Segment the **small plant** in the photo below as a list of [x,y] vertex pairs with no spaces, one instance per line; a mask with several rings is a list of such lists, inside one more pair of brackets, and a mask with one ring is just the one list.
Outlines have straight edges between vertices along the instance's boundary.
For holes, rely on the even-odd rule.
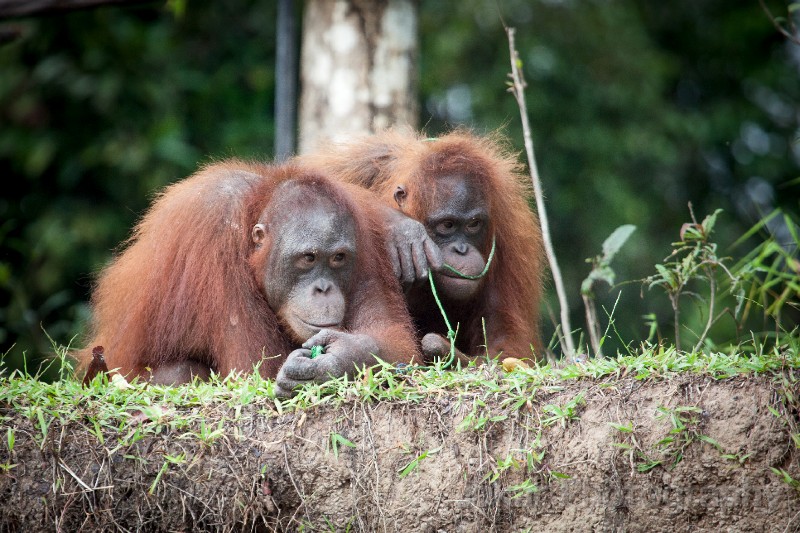
[[398,470],[399,475],[400,479],[402,479],[409,475],[412,472],[419,466],[420,462],[427,458],[430,454],[431,455],[438,453],[443,448],[440,446],[430,450],[425,451],[416,457]]
[[[740,294],[737,311],[743,321],[747,319],[754,307],[763,310],[764,315],[774,320],[776,337],[783,331],[783,320],[784,310],[788,307],[800,308],[800,236],[799,224],[790,216],[776,209],[765,217],[731,246],[737,247],[757,233],[769,231],[769,236],[738,262],[732,269],[737,275]],[[781,228],[781,237],[777,237],[771,227]],[[792,334],[783,337],[793,338]]]
[[657,273],[643,280],[649,288],[658,287],[665,291],[670,301],[673,311],[675,334],[675,345],[678,350],[682,350],[680,312],[680,300],[682,296],[691,296],[701,300],[700,295],[689,290],[689,285],[697,280],[707,283],[709,287],[708,316],[704,329],[698,338],[692,351],[696,352],[702,347],[711,327],[722,315],[715,316],[718,286],[717,273],[721,269],[731,281],[731,287],[737,287],[737,279],[724,264],[724,259],[717,256],[717,244],[709,240],[718,216],[722,210],[717,210],[698,224],[690,205],[691,223],[684,224],[680,232],[680,241],[673,243],[674,250],[665,260],[664,264],[655,264]]
[[41,448],[44,449],[47,438],[50,422],[52,421],[52,417],[50,421],[46,421],[44,413],[42,409],[35,409],[35,412],[41,434]]
[[788,472],[783,469],[773,467],[769,467],[771,471],[780,478],[780,480],[796,490],[800,492],[800,480],[794,479]]
[[672,467],[682,461],[686,448],[695,441],[704,441],[720,449],[719,443],[710,438],[701,434],[699,430],[701,409],[695,406],[678,406],[674,408],[659,406],[657,410],[656,419],[668,419],[672,427],[667,436],[657,442],[656,446],[664,450],[671,459]]
[[537,485],[536,485],[529,479],[527,479],[522,482],[516,485],[507,488],[506,491],[512,493],[511,499],[515,499],[519,497],[536,493],[539,490]]
[[742,454],[744,453],[739,453],[735,454],[722,454],[721,457],[725,459],[740,464],[738,465],[743,465],[748,458],[752,456],[752,453]]
[[587,329],[591,346],[596,357],[603,357],[602,350],[603,338],[600,333],[600,325],[596,309],[594,292],[596,283],[602,281],[613,287],[616,275],[610,265],[611,261],[635,230],[635,225],[624,225],[619,227],[603,242],[601,254],[586,260],[592,264],[592,269],[587,277],[583,281],[581,287],[581,294],[585,308]]
[[609,423],[610,426],[615,429],[623,433],[624,433],[628,434],[633,433],[633,424],[634,423],[630,422],[627,424],[623,424]]
[[[6,442],[9,453],[9,457],[13,456],[14,452],[15,442],[15,430],[8,426],[6,434]],[[0,463],[0,473],[6,473],[18,465],[10,462],[12,461],[9,461],[5,463]]]
[[561,406],[551,404],[543,406],[543,411],[550,415],[542,420],[542,425],[545,427],[559,422],[563,428],[569,420],[578,419],[577,412],[579,406],[585,404],[584,393],[582,392]]
[[522,465],[514,456],[512,452],[509,452],[505,458],[495,459],[495,465],[493,465],[491,470],[483,479],[489,481],[489,483],[494,483],[502,474],[511,469],[519,469]]
[[337,433],[331,433],[330,438],[331,449],[335,457],[338,459],[339,451],[339,446],[344,446],[352,448],[356,448],[356,444],[355,444],[341,435]]
[[175,456],[165,454],[164,456],[165,462],[164,462],[148,492],[150,495],[154,494],[156,488],[160,480],[169,468],[170,465],[178,465],[186,463],[186,456],[183,452]]
[[215,440],[224,435],[225,431],[224,426],[224,420],[220,420],[217,425],[216,429],[211,429],[211,426],[206,425],[205,420],[201,418],[200,423],[200,429],[196,435],[198,439],[206,445],[211,446]]
[[626,424],[609,423],[610,426],[620,432],[623,437],[623,441],[612,443],[612,446],[621,449],[625,451],[631,465],[631,469],[641,473],[645,473],[662,464],[661,460],[651,458],[643,450],[635,435],[633,421]]
[[502,414],[496,415],[492,415],[484,400],[480,398],[475,398],[473,402],[473,408],[465,417],[462,422],[456,427],[460,431],[468,430],[479,431],[485,428],[490,422],[498,422],[508,418],[508,415]]

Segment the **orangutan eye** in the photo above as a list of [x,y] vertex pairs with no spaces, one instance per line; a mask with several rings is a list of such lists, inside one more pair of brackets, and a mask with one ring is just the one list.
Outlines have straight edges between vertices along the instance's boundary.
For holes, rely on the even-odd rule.
[[481,229],[483,224],[481,220],[479,219],[473,219],[467,224],[466,228],[468,232],[472,233],[476,233]]
[[346,254],[344,252],[340,252],[332,256],[330,261],[331,267],[335,268],[342,266],[345,262],[346,258]]
[[451,220],[444,220],[437,224],[436,228],[436,232],[442,235],[447,235],[452,234],[455,230],[455,223]]
[[296,262],[297,267],[303,269],[309,269],[315,265],[316,259],[316,254],[309,252],[300,254]]

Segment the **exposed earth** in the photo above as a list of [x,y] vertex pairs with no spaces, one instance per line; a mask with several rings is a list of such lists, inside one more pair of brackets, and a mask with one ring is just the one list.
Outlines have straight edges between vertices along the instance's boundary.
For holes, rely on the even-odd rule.
[[[445,390],[416,401],[346,401],[337,407],[323,407],[280,415],[272,404],[199,406],[209,433],[225,418],[223,429],[202,441],[164,424],[158,433],[121,447],[117,433],[109,429],[100,443],[89,424],[52,422],[42,450],[34,437],[42,434],[36,422],[0,405],[0,436],[4,441],[8,425],[17,428],[13,454],[0,442],[0,463],[17,465],[0,476],[0,531],[448,531],[800,531],[800,484],[798,441],[798,394],[781,375],[716,380],[706,376],[681,375],[665,380],[610,379],[569,381],[522,397],[499,393],[484,402],[472,394]],[[156,422],[132,419],[120,432],[130,437],[137,425]],[[180,410],[164,416],[181,417]]]

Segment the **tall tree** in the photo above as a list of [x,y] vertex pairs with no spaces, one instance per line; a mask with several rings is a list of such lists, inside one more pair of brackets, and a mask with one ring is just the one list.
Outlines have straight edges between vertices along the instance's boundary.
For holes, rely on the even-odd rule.
[[301,153],[309,152],[321,141],[352,133],[368,133],[396,124],[417,125],[416,86],[416,58],[418,49],[416,4],[411,0],[308,0],[304,15],[301,60],[301,81],[302,89],[299,117],[299,149]]

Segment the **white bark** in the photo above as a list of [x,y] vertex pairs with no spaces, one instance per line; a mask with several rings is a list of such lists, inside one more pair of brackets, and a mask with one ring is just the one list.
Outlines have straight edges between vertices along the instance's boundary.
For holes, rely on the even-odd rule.
[[416,125],[417,110],[416,97],[417,15],[415,2],[407,0],[308,0],[304,14],[301,60],[301,82],[302,90],[299,114],[299,153],[307,153],[324,141],[341,139],[348,135],[375,132],[392,125]]

